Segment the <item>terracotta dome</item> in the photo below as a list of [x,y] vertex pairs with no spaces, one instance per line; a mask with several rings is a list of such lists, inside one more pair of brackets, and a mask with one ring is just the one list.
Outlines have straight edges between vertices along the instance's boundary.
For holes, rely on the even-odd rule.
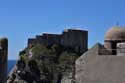
[[107,31],[105,36],[105,40],[117,40],[115,41],[120,40],[125,40],[125,27],[113,27],[111,28]]

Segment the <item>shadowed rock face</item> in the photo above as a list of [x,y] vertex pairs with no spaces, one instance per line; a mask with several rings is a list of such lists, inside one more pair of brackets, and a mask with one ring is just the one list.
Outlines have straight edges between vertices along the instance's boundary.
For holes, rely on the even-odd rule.
[[7,59],[8,55],[7,57],[8,53],[8,39],[6,38],[1,38],[0,41],[0,64],[1,62],[0,67],[0,76],[1,80],[0,78],[0,83],[6,83],[7,77]]

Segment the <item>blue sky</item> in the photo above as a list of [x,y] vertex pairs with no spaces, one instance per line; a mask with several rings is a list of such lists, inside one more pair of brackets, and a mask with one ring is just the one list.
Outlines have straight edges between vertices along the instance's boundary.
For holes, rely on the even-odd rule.
[[79,28],[84,29],[89,31],[89,47],[93,46],[95,43],[99,42],[103,43],[104,37],[105,32],[111,27],[116,25],[118,21],[121,26],[125,26],[125,4],[124,6],[125,1],[123,0],[74,0],[0,0],[0,37],[8,37],[9,41],[9,59],[17,59],[19,51],[26,47],[27,41],[27,39],[31,37],[35,37],[35,35],[41,34],[44,32],[57,33],[61,33],[64,28],[69,28],[67,27],[74,28]]

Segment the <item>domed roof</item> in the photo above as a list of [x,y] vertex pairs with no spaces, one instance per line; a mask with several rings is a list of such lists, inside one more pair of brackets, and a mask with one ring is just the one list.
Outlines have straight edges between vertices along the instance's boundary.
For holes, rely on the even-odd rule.
[[107,31],[105,36],[105,40],[125,40],[125,27],[113,27],[111,28]]

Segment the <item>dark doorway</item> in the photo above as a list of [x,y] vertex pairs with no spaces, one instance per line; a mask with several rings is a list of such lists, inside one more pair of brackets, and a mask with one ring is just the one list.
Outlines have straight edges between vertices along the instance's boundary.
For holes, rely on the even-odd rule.
[[116,55],[116,51],[117,47],[116,44],[117,46],[117,42],[112,42],[112,54],[115,55]]

